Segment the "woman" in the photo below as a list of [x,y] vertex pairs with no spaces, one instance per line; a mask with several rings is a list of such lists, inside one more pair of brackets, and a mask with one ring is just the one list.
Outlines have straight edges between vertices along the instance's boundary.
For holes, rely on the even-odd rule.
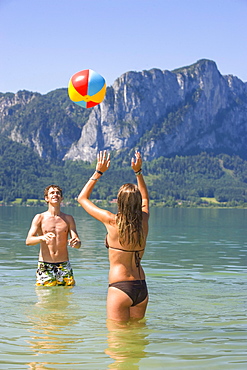
[[144,317],[148,301],[148,294],[144,272],[140,263],[144,253],[148,231],[149,205],[149,200],[147,188],[141,170],[142,160],[139,152],[135,152],[135,159],[132,157],[131,166],[136,175],[137,181],[137,186],[133,184],[125,184],[120,188],[117,201],[118,207],[118,212],[116,215],[93,204],[89,199],[95,184],[110,166],[110,155],[105,151],[99,153],[95,172],[86,184],[79,195],[78,201],[83,208],[92,216],[103,223],[107,229],[106,242],[106,246],[109,252],[110,269],[109,274],[109,284],[107,300],[107,317],[112,320],[121,321],[127,321],[130,319],[141,319]]

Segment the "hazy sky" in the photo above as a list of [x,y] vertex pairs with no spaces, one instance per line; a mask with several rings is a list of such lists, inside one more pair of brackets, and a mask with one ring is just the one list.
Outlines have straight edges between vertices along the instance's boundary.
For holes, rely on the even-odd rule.
[[214,60],[222,74],[232,74],[239,77],[242,81],[247,82],[247,0],[51,0],[0,0],[0,92],[16,92],[23,89],[45,93],[57,88],[66,87],[71,76],[78,71],[90,68],[104,76],[108,86],[113,84],[114,80],[127,71],[139,71],[154,68],[172,70],[176,68],[192,64],[203,58]]

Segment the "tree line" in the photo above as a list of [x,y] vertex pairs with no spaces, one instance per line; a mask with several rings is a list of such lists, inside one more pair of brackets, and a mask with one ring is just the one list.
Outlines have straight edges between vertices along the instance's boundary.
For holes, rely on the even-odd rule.
[[[173,206],[181,202],[199,204],[206,198],[212,198],[221,203],[229,202],[233,205],[247,205],[247,161],[235,155],[204,153],[192,156],[177,156],[170,158],[162,157],[143,163],[143,171],[148,187],[151,199],[154,203]],[[43,189],[50,184],[57,184],[63,188],[65,201],[76,204],[76,199],[82,187],[95,170],[95,163],[89,163],[81,161],[43,160],[29,148],[5,138],[0,138],[0,202],[8,204],[19,198],[23,204],[29,199],[43,200]],[[119,187],[126,182],[135,182],[135,176],[130,166],[130,153],[123,152],[119,154],[113,152],[111,169],[104,174],[95,188],[93,195],[94,199],[111,201],[116,198]]]

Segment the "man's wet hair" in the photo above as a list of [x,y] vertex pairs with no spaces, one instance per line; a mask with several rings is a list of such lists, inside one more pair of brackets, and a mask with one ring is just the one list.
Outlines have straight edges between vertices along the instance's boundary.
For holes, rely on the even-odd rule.
[[58,190],[60,192],[61,196],[62,197],[63,197],[63,193],[62,188],[61,188],[57,185],[52,184],[52,185],[47,186],[44,190],[44,198],[48,196],[48,193],[50,188],[54,188]]

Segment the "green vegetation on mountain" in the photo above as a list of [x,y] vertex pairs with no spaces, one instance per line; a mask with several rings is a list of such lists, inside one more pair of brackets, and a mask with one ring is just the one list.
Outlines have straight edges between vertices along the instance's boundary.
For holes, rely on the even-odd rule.
[[[177,156],[170,158],[161,157],[143,164],[143,170],[153,203],[171,206],[185,204],[199,205],[205,203],[233,206],[247,206],[247,161],[237,156],[231,156],[224,154],[216,155],[205,153],[191,156]],[[46,160],[41,158],[30,149],[20,144],[7,139],[0,138],[0,201],[6,204],[12,202],[17,198],[21,198],[21,203],[25,203],[29,199],[43,200],[43,189],[50,184],[57,184],[64,188],[65,202],[76,203],[76,198],[82,187],[94,171],[95,163],[90,163],[79,161]],[[123,152],[121,156],[117,156],[113,151],[111,168],[100,180],[101,186],[96,185],[93,195],[93,199],[110,200],[115,199],[119,188],[124,182],[135,182],[135,177],[130,167],[131,156]]]

